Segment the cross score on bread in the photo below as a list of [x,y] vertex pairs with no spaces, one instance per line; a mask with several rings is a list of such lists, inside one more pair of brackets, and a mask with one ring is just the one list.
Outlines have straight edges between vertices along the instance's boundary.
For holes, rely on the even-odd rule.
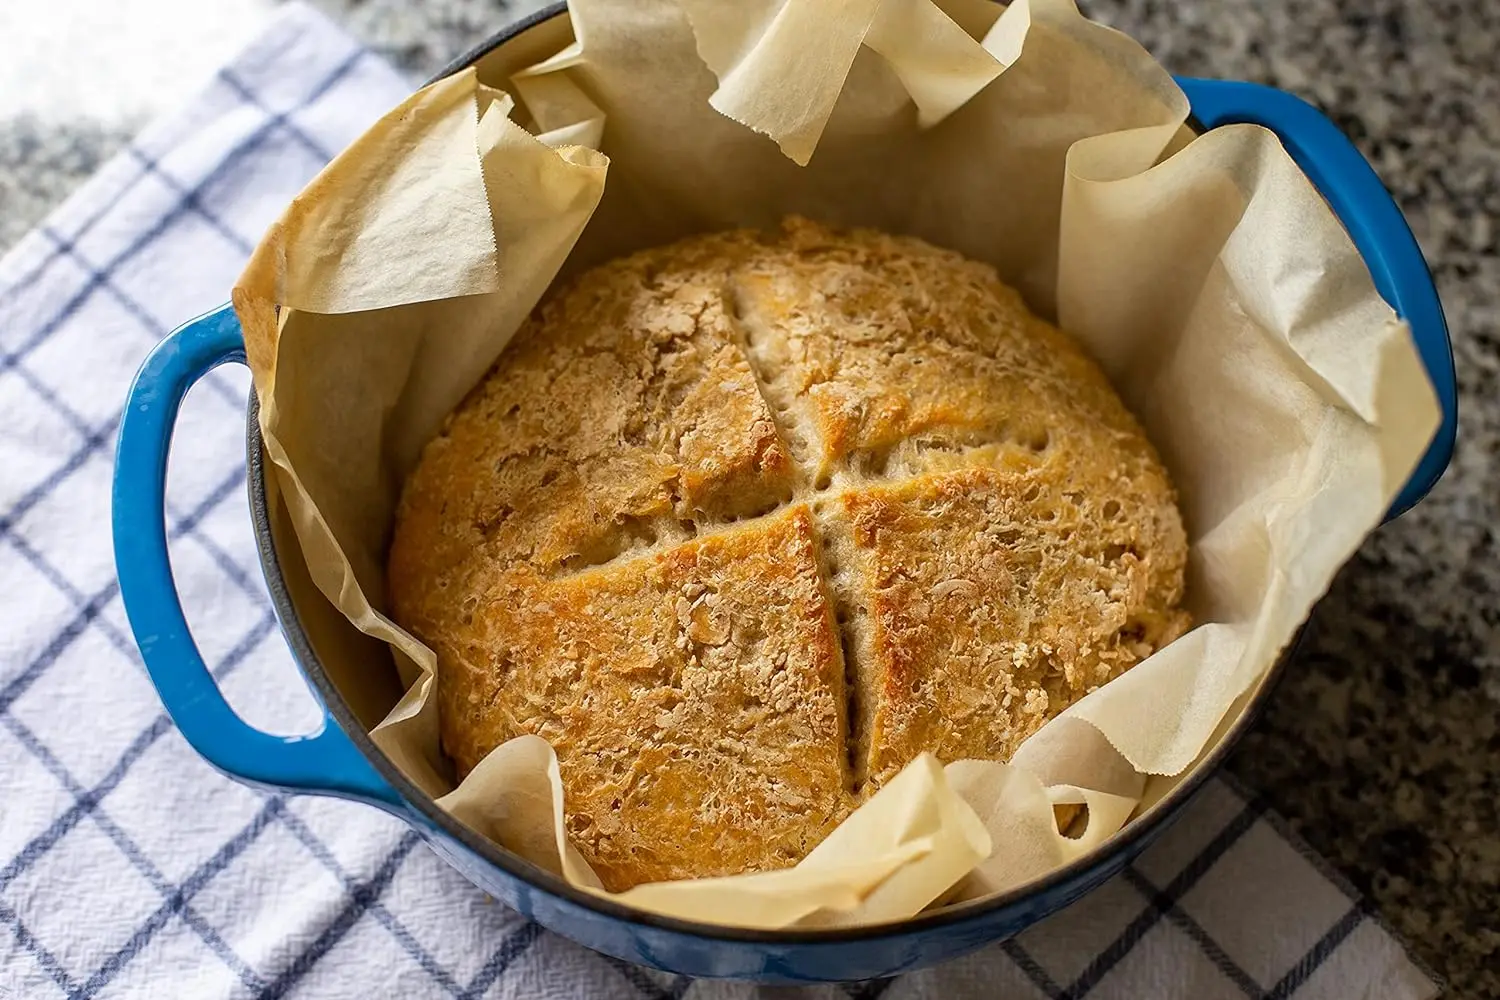
[[909,238],[788,220],[779,233],[722,233],[636,254],[587,273],[549,297],[425,451],[404,490],[387,569],[393,617],[437,652],[442,742],[463,776],[497,745],[526,732],[546,738],[559,755],[569,835],[607,887],[792,866],[877,787],[923,750],[944,759],[1006,759],[1051,716],[1178,636],[1189,623],[1181,607],[1187,544],[1171,483],[1155,451],[1099,370],[1071,339],[1033,314],[990,267]]

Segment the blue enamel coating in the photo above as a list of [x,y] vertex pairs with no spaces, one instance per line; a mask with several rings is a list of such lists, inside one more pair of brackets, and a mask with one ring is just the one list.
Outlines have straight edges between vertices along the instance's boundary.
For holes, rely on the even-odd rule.
[[165,522],[165,484],[168,450],[181,400],[196,379],[220,364],[245,359],[240,329],[233,311],[227,306],[180,327],[151,352],[131,387],[119,433],[112,507],[115,558],[123,603],[149,674],[165,706],[188,742],[214,766],[234,777],[260,786],[315,791],[359,799],[404,812],[401,799],[370,765],[328,715],[320,732],[307,736],[284,737],[265,734],[242,721],[224,699],[191,638],[171,574]]
[[1397,205],[1371,166],[1339,128],[1308,102],[1284,91],[1251,83],[1187,78],[1176,79],[1189,99],[1194,116],[1206,129],[1239,122],[1260,125],[1276,133],[1291,156],[1331,206],[1364,259],[1379,293],[1408,324],[1441,406],[1443,421],[1429,448],[1388,514],[1391,519],[1411,508],[1433,488],[1452,458],[1457,432],[1457,391],[1453,357],[1446,321],[1432,276],[1419,246]]
[[[234,715],[209,675],[187,631],[168,565],[164,519],[164,483],[167,449],[180,400],[193,381],[219,363],[244,358],[236,319],[227,307],[180,328],[151,354],[132,388],[120,438],[113,495],[116,557],[127,612],[162,700],[190,743],[219,769],[253,784],[352,797],[380,806],[405,818],[441,856],[477,885],[523,914],[589,947],[628,961],[694,976],[733,977],[783,983],[858,980],[892,975],[934,964],[1012,936],[1086,893],[1116,873],[1160,835],[1187,799],[1184,795],[1158,822],[1137,822],[1087,866],[1060,873],[1029,892],[984,907],[846,935],[745,934],[654,918],[594,901],[494,851],[411,791],[409,801],[381,776],[330,714],[316,737],[286,739],[257,732]],[[1369,166],[1325,117],[1290,95],[1249,84],[1180,79],[1198,120],[1207,127],[1241,121],[1271,127],[1335,209],[1366,260],[1380,292],[1410,324],[1443,407],[1444,425],[1392,512],[1392,517],[1417,501],[1437,481],[1451,454],[1457,417],[1452,358],[1436,292],[1411,233]],[[311,670],[317,659],[278,580],[270,581],[292,648]],[[541,12],[522,26],[561,12],[561,6]],[[270,544],[268,528],[257,523],[263,547]]]

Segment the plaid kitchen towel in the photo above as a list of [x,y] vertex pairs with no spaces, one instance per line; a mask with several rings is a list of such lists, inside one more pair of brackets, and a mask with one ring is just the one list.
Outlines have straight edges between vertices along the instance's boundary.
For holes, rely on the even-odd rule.
[[[108,510],[114,438],[128,381],[150,347],[177,323],[220,304],[262,228],[329,157],[406,92],[408,84],[311,10],[292,5],[185,110],[152,126],[0,264],[0,667],[0,997],[366,997],[723,998],[759,996],[1096,998],[1155,997],[1430,998],[1438,989],[1350,891],[1253,799],[1221,780],[1210,784],[1165,838],[1119,878],[1016,940],[935,969],[888,981],[796,991],[674,977],[604,958],[543,930],[472,888],[399,824],[373,809],[329,799],[260,794],[217,775],[188,748],[164,714],[144,672],[122,610],[112,564]],[[281,733],[306,729],[318,716],[279,636],[258,569],[247,516],[242,448],[248,377],[240,369],[215,373],[188,396],[171,461],[168,509],[174,569],[198,641],[232,703],[252,723]]]

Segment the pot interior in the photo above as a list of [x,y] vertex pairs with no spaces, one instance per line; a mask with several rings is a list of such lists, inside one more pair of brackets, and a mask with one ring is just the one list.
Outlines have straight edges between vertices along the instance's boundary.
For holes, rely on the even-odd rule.
[[[381,756],[370,741],[362,737],[388,714],[403,694],[390,648],[360,632],[320,593],[310,577],[287,510],[276,489],[274,477],[264,475],[269,462],[262,450],[252,401],[250,484],[267,579],[293,648],[302,660],[301,667],[321,699],[348,728],[360,728],[355,743],[373,757]],[[1215,769],[1264,704],[1286,661],[1286,657],[1233,705],[1195,764],[1180,775],[1148,777],[1142,806],[1126,828],[1094,854],[1068,865],[1064,872],[1076,871],[1119,845],[1121,837],[1133,838],[1166,817]],[[480,80],[498,87],[506,83],[515,71],[544,59],[573,40],[566,10],[532,24],[477,58]],[[1195,135],[1188,127],[1163,155],[1168,157]],[[988,901],[978,901],[953,908],[959,910],[996,905]],[[1008,901],[1027,892],[1024,887],[1003,894]],[[419,793],[407,782],[396,782],[410,796]],[[395,770],[386,760],[376,762],[390,776]]]

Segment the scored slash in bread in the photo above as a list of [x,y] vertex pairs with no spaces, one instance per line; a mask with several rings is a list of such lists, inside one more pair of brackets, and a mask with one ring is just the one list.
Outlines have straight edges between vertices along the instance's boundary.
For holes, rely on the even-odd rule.
[[442,741],[463,776],[497,745],[526,732],[546,738],[559,754],[569,834],[608,888],[794,865],[860,802],[917,755],[1004,760],[1048,719],[1181,634],[1186,541],[1172,487],[1158,456],[1099,370],[1069,337],[1033,315],[990,268],[913,239],[791,220],[777,233],[732,232],[688,240],[605,264],[550,296],[423,453],[403,492],[387,571],[393,617],[436,651]]

